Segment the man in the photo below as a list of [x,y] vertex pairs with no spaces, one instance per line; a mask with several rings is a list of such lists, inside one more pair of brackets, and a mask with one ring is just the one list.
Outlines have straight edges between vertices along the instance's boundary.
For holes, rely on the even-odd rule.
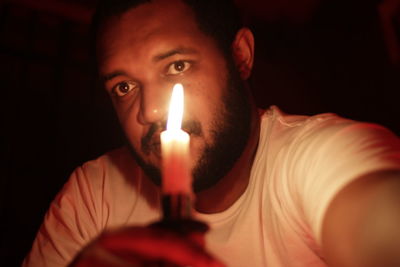
[[[286,115],[274,107],[262,112],[257,111],[245,82],[251,73],[254,54],[254,40],[250,30],[239,26],[228,1],[153,0],[149,1],[120,1],[99,9],[97,14],[97,57],[100,75],[116,109],[119,120],[129,142],[129,148],[113,151],[77,169],[52,204],[24,266],[64,266],[72,262],[72,266],[139,266],[144,262],[166,261],[182,266],[307,266],[399,266],[400,229],[400,143],[398,138],[382,127],[340,118],[332,114],[324,114],[311,117]],[[210,229],[205,235],[205,250],[191,237],[183,237],[167,230],[146,226],[160,218],[160,132],[164,131],[169,97],[174,83],[182,83],[185,90],[185,109],[183,129],[190,134],[190,165],[194,178],[194,216],[208,224]]]

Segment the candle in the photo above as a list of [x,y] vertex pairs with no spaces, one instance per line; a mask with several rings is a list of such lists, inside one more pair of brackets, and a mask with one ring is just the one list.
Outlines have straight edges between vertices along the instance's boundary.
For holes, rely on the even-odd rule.
[[184,105],[184,99],[183,86],[180,84],[176,84],[173,89],[170,103],[166,130],[161,133],[162,165],[163,180],[162,181],[162,190],[164,194],[175,195],[181,194],[184,195],[191,195],[191,176],[189,168],[189,148],[190,138],[188,133],[184,132],[181,128]]

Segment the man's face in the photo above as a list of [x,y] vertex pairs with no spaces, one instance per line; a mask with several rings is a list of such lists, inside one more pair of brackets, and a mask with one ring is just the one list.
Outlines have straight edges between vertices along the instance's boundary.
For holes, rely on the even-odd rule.
[[182,129],[190,134],[190,167],[195,178],[195,192],[207,188],[219,180],[232,166],[241,153],[247,141],[249,130],[249,103],[237,75],[233,75],[232,66],[227,64],[215,41],[199,30],[191,9],[179,1],[169,1],[157,0],[150,3],[143,4],[107,21],[99,37],[98,48],[99,69],[105,86],[111,97],[120,122],[136,159],[152,180],[159,184],[159,170],[161,165],[160,134],[165,128],[170,97],[174,84],[181,83],[185,91],[185,106]]

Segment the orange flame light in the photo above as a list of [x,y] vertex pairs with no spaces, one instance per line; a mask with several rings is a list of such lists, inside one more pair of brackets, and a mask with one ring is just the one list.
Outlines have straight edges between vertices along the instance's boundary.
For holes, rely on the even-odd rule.
[[162,190],[164,194],[191,194],[191,176],[189,168],[189,150],[190,138],[188,133],[184,132],[181,128],[184,106],[184,92],[182,84],[176,84],[173,89],[169,107],[169,111],[167,125],[167,129],[161,133],[162,163],[162,171],[163,175],[162,186]]

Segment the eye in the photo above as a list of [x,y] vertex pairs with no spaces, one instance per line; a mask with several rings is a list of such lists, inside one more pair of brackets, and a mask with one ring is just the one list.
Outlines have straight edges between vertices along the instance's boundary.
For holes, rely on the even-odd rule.
[[191,67],[191,63],[190,63],[186,61],[176,61],[169,65],[167,71],[167,75],[176,75],[181,73],[185,71]]
[[138,84],[136,82],[130,81],[124,81],[119,83],[112,89],[112,93],[117,96],[121,97],[127,94],[131,91],[138,88]]

